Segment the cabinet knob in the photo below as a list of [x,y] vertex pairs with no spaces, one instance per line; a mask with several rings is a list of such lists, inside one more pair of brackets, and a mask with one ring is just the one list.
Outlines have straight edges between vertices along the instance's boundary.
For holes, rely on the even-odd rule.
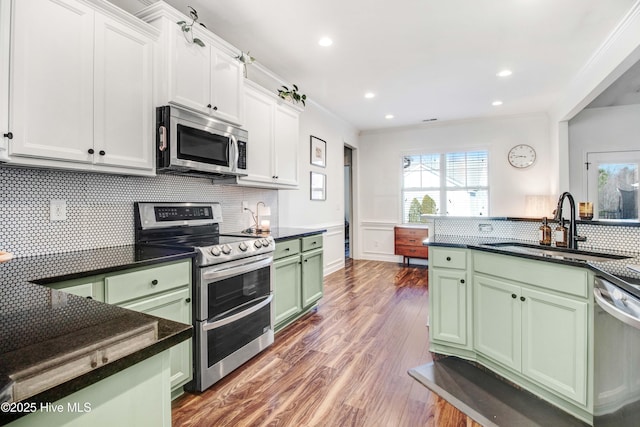
[[86,299],[93,299],[92,296],[87,296]]
[[186,298],[185,301],[186,303],[190,303],[191,302],[191,298]]
[[91,149],[88,149],[88,154],[94,154],[94,152],[95,152],[93,148],[89,148]]
[[98,364],[97,361],[93,361],[93,359],[90,364],[91,368],[96,368]]
[[107,153],[103,150],[100,150],[99,153],[99,155],[103,156]]
[[158,280],[157,279],[153,279],[155,280],[152,280],[151,284],[154,286],[158,284]]
[[522,297],[521,295],[520,300],[524,302],[525,301],[525,297],[523,295]]
[[466,282],[464,281],[466,280],[462,279],[461,278],[460,283],[464,284]]
[[209,104],[208,103],[207,108],[212,108],[212,106],[213,105]]
[[517,298],[517,295],[516,294],[512,294],[511,296],[513,299]]
[[10,139],[10,140],[13,139],[13,134],[12,132],[8,132],[3,134],[3,137]]
[[218,109],[217,105],[216,107],[215,105],[213,108],[214,111],[217,111]]
[[109,359],[105,356],[103,356],[102,359],[102,363],[104,364],[108,363]]
[[446,261],[451,261],[451,257],[446,257]]
[[309,261],[307,260],[306,258],[304,261],[305,263]]

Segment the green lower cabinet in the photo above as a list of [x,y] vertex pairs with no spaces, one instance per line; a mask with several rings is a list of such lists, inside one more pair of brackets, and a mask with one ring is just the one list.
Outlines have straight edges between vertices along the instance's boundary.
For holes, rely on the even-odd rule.
[[474,335],[476,351],[489,357],[503,365],[520,372],[521,366],[521,306],[518,297],[521,288],[504,281],[475,274],[474,279]]
[[274,261],[275,275],[274,285],[275,317],[275,324],[278,325],[302,311],[301,280],[301,263],[299,254]]
[[311,310],[323,295],[323,273],[324,269],[323,262],[322,235],[313,235],[308,237],[277,241],[274,253],[274,295],[275,317],[275,332],[279,331]]
[[303,252],[301,256],[302,266],[302,303],[304,308],[311,306],[323,296],[323,251],[321,248],[305,252]]
[[432,339],[449,344],[468,346],[467,321],[468,304],[467,300],[466,270],[440,269],[432,268],[430,284],[430,296],[432,309],[430,316],[430,332]]
[[474,278],[474,334],[476,351],[502,365],[520,373],[527,379],[535,382],[581,405],[585,405],[587,401],[587,384],[588,372],[587,359],[589,354],[587,345],[588,303],[515,284],[507,281],[476,274]]
[[589,352],[587,347],[588,303],[531,289],[523,288],[521,294],[524,299],[522,306],[522,374],[581,404],[585,404],[587,400],[587,386],[588,370],[587,361]]
[[[189,288],[183,288],[164,294],[144,299],[140,301],[129,304],[122,305],[122,307],[132,310],[146,313],[151,315],[170,320],[190,324],[191,322],[191,305],[190,292]],[[171,376],[170,378],[172,390],[176,390],[191,380],[192,376],[192,338],[175,346],[170,349],[171,366]]]
[[[191,325],[191,260],[182,260],[177,262],[161,263],[144,267],[55,283],[47,286],[77,295],[120,306],[131,310],[144,312],[159,317]],[[192,350],[192,340],[187,340],[170,349],[171,363],[171,390],[173,398],[179,396],[183,391],[183,385],[191,380],[193,371]]]
[[150,426],[171,427],[171,405],[169,389],[170,357],[168,351],[164,351],[55,402],[50,403],[42,410],[38,404],[38,411],[8,424],[12,427],[53,427],[57,426],[74,427]]

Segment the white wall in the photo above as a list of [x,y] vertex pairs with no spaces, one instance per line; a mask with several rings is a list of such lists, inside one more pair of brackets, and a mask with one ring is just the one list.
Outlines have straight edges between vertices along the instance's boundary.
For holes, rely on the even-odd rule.
[[[357,257],[362,258],[395,261],[400,258],[393,255],[393,225],[401,222],[401,195],[402,155],[414,153],[462,151],[485,148],[489,153],[490,216],[525,216],[525,195],[549,195],[551,190],[549,177],[552,172],[552,154],[550,149],[549,122],[546,115],[530,115],[432,124],[415,127],[362,133],[360,137],[360,206],[360,242]],[[533,146],[537,152],[536,164],[522,171],[511,167],[506,159],[509,148],[522,143]],[[285,207],[281,205],[281,211],[286,211]]]
[[[299,177],[299,190],[279,190],[279,223],[281,227],[326,228],[327,232],[324,236],[324,252],[325,274],[338,270],[344,266],[344,153],[343,148],[345,143],[355,148],[353,152],[355,158],[358,154],[358,140],[357,129],[311,101],[300,116]],[[326,201],[310,201],[310,171],[323,173],[327,175]],[[326,141],[326,168],[310,165],[310,134]]]
[[584,164],[587,152],[640,150],[640,105],[626,105],[613,107],[585,109],[569,121],[569,132],[570,184],[571,191],[577,200],[589,200],[586,193],[585,170]]

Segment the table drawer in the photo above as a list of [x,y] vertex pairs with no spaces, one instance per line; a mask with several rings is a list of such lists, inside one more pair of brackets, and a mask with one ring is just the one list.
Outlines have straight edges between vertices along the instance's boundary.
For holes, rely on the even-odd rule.
[[408,240],[412,239],[419,240],[421,244],[421,242],[428,237],[428,228],[414,228],[398,227],[394,227],[396,241],[402,239]]
[[439,248],[432,248],[430,259],[433,267],[439,267],[461,269],[466,269],[466,250],[458,249],[448,249],[437,247]]
[[317,234],[319,235],[316,235],[305,237],[301,239],[302,243],[302,252],[314,249],[321,248],[323,245],[323,239],[322,234]]
[[275,243],[274,260],[276,260],[285,257],[297,254],[300,252],[300,239],[290,239],[292,240],[279,241]]
[[415,246],[395,245],[395,254],[414,258],[428,258],[429,248],[424,246]]
[[191,270],[190,260],[177,263],[109,276],[105,278],[105,302],[113,304],[166,291],[172,289],[190,284]]

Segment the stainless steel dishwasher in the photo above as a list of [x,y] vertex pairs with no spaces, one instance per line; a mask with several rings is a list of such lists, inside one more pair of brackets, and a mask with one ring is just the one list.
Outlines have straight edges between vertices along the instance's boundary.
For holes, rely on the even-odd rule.
[[618,285],[613,281],[599,276],[595,278],[594,294],[595,300],[594,313],[594,426],[621,427],[632,426],[636,427],[640,425],[640,289],[634,293],[635,287],[626,283]]

